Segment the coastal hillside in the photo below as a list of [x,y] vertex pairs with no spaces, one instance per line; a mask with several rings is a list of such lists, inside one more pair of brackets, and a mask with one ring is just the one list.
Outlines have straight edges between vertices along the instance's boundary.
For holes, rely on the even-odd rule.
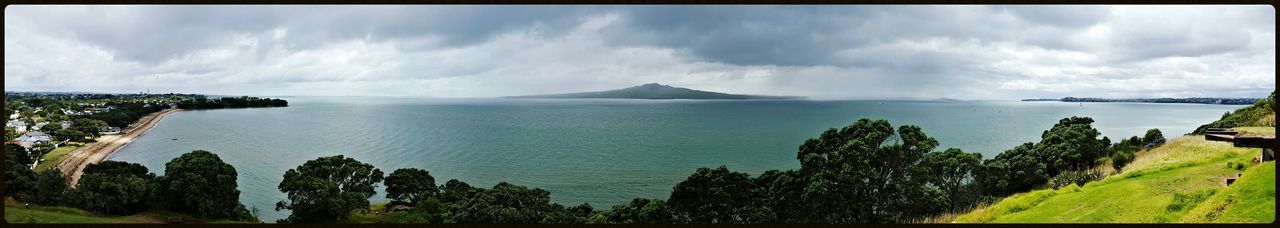
[[1276,122],[1275,117],[1275,91],[1270,96],[1257,102],[1250,106],[1239,109],[1233,112],[1229,112],[1223,115],[1221,119],[1211,123],[1198,127],[1192,134],[1203,134],[1209,128],[1257,127],[1275,127]]
[[[1178,137],[1160,147],[1140,153],[1135,161],[1115,175],[1080,186],[1072,185],[1058,189],[1044,189],[1013,195],[990,205],[956,217],[956,223],[1183,223],[1187,222],[1268,223],[1274,219],[1274,162],[1252,164],[1252,158],[1258,155],[1258,149],[1238,148],[1226,142],[1206,141],[1201,135]],[[1226,187],[1224,179],[1238,175],[1240,181]]]
[[[1200,127],[1194,134],[1175,138],[1160,146],[1137,153],[1131,163],[1102,180],[1054,189],[1042,189],[1013,195],[956,217],[953,221],[959,223],[1272,223],[1275,217],[1275,162],[1254,163],[1254,158],[1260,155],[1261,149],[1234,147],[1230,142],[1208,141],[1201,133],[1208,128],[1232,128],[1246,135],[1275,136],[1274,92],[1271,96],[1252,105],[1226,114],[1222,119]],[[1233,177],[1238,178],[1232,185],[1226,184],[1226,180]]]
[[730,94],[697,90],[652,83],[621,89],[601,91],[574,93],[556,94],[521,96],[513,96],[508,98],[602,98],[625,99],[797,99],[803,97],[789,96],[771,96]]

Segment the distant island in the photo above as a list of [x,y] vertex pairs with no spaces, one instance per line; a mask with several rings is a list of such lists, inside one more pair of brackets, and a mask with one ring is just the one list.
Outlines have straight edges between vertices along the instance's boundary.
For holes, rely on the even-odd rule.
[[1208,104],[1244,105],[1249,105],[1255,103],[1262,98],[1146,98],[1124,99],[1090,98],[1065,97],[1060,99],[1048,99],[1044,98],[1032,99],[1023,99],[1020,101],[1050,101],[1073,102],[1125,102],[1148,103],[1185,103]]
[[689,89],[653,83],[652,83],[621,89],[602,91],[558,94],[535,95],[523,96],[510,96],[505,98],[603,98],[626,99],[801,99],[805,97],[797,96],[778,96],[750,95],[730,94]]

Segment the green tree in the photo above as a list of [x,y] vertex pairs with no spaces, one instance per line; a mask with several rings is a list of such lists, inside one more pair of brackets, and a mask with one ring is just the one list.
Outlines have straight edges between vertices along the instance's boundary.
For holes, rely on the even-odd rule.
[[165,172],[166,182],[164,188],[168,194],[169,201],[167,205],[174,211],[187,213],[203,218],[230,219],[243,219],[249,217],[248,212],[239,201],[240,192],[237,188],[237,172],[233,166],[224,162],[215,154],[202,150],[195,150],[173,159],[165,164]]
[[76,130],[81,132],[89,136],[94,137],[99,136],[99,133],[106,130],[108,127],[107,123],[101,120],[92,119],[84,118],[79,118],[72,122],[72,124],[68,127]]
[[474,187],[466,183],[455,179],[451,179],[445,183],[445,185],[441,188],[440,201],[447,203],[458,203],[470,199],[482,190]]
[[1091,168],[1096,164],[1097,159],[1109,155],[1105,150],[1109,145],[1099,138],[1100,133],[1090,125],[1095,121],[1088,117],[1076,117],[1072,116],[1061,120],[1050,129],[1043,133],[1040,141],[1034,149],[1047,164],[1050,176],[1054,176],[1063,171]]
[[67,187],[68,180],[60,170],[48,170],[36,174],[36,182],[33,188],[24,193],[15,196],[15,199],[25,202],[29,202],[44,205],[57,205],[61,203]]
[[27,149],[15,144],[4,144],[5,150],[6,161],[12,161],[18,164],[27,165],[32,164],[34,158],[28,153]]
[[[30,191],[36,188],[36,183],[38,178],[34,172],[30,169],[28,165],[21,162],[19,158],[25,156],[25,151],[22,151],[20,147],[6,144],[6,149],[4,187],[6,196],[16,196]],[[13,148],[19,148],[15,151]]]
[[292,210],[292,214],[281,222],[304,223],[337,222],[343,221],[347,215],[356,210],[368,210],[368,199],[376,193],[375,189],[377,184],[382,181],[383,173],[371,165],[340,155],[335,156],[323,157],[308,161],[297,168],[286,171],[282,182],[278,185],[278,189],[288,195],[288,199],[276,203],[276,210]]
[[975,176],[985,195],[996,196],[1001,196],[1032,189],[1048,181],[1050,177],[1049,168],[1034,151],[1035,144],[1028,142],[1006,151],[989,160],[985,160],[980,169],[980,174]]
[[71,205],[96,213],[112,215],[124,215],[137,213],[150,209],[149,204],[155,203],[152,199],[158,198],[160,178],[149,172],[146,167],[139,164],[108,160],[99,163],[86,166],[77,184],[66,196]]
[[716,223],[748,223],[753,208],[754,188],[752,181],[748,174],[730,171],[724,166],[714,169],[700,168],[687,178],[675,186],[667,202],[667,206],[671,209],[678,221],[703,224]]
[[1154,128],[1150,129],[1145,133],[1143,138],[1144,146],[1148,148],[1158,146],[1163,143],[1165,139],[1160,130]]
[[22,135],[18,133],[16,128],[8,126],[5,126],[4,130],[5,132],[5,140],[6,142],[13,141],[17,138],[21,136]]
[[784,223],[789,224],[804,223],[815,220],[814,215],[819,214],[804,210],[808,205],[804,205],[802,196],[808,183],[806,179],[794,170],[781,171],[777,170],[769,170],[754,179],[757,193],[761,198],[757,199],[757,203],[770,210],[764,213],[772,212],[773,219],[768,219],[768,215],[761,215],[757,213],[752,216],[761,217],[753,220],[763,223]]
[[673,223],[675,215],[669,209],[663,200],[639,198],[635,198],[628,204],[616,205],[605,215],[607,223],[626,224],[664,224]]
[[111,215],[127,215],[145,211],[148,198],[149,186],[148,181],[140,176],[128,175],[83,174],[76,187],[68,195],[72,204],[79,208],[97,213]]
[[980,153],[966,153],[956,148],[950,148],[942,152],[932,152],[926,155],[924,165],[928,170],[928,180],[931,185],[936,186],[946,195],[945,202],[950,212],[957,212],[970,206],[976,199],[976,192],[972,184],[974,171],[981,165],[982,157]]
[[461,203],[455,219],[457,223],[489,223],[512,224],[530,224],[542,222],[545,214],[552,211],[553,206],[550,202],[549,194],[546,190],[515,185],[506,182],[502,182],[489,189],[480,191],[471,199]]
[[888,121],[861,119],[851,125],[840,129],[830,129],[821,134],[819,138],[806,140],[799,150],[798,157],[801,163],[800,173],[809,180],[801,199],[807,206],[806,211],[825,212],[816,222],[837,223],[878,223],[901,222],[919,215],[925,208],[916,200],[932,200],[932,191],[923,187],[927,171],[918,167],[925,155],[939,144],[936,140],[926,135],[916,126],[900,126],[896,133]]
[[386,177],[385,181],[387,197],[395,201],[408,202],[417,202],[436,195],[438,191],[435,183],[435,179],[430,175],[428,171],[412,168],[396,169]]
[[60,141],[63,140],[68,140],[78,142],[87,142],[89,134],[81,131],[74,128],[64,128],[52,132],[51,136]]

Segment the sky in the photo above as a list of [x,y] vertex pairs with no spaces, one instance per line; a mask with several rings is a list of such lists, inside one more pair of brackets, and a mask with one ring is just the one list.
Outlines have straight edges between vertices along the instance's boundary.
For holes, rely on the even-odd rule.
[[4,90],[131,93],[137,92],[269,96],[370,96],[485,97],[608,90],[650,83],[729,93],[807,96],[817,98],[937,98],[1011,100],[1027,98],[1092,97],[1117,98],[1174,97],[1263,97],[1275,90],[1275,9],[1268,6],[592,6],[49,6],[9,5],[4,14]]

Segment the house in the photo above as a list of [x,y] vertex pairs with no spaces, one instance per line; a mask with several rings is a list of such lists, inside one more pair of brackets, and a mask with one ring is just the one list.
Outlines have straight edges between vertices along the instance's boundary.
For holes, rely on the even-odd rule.
[[16,140],[22,147],[27,148],[31,148],[36,144],[44,143],[48,143],[52,142],[52,138],[48,135],[42,132],[38,131],[30,131],[18,137]]
[[33,130],[38,130],[43,129],[41,128],[49,123],[47,122],[40,122],[35,124]]
[[16,132],[25,132],[28,130],[28,126],[26,122],[25,121],[17,120],[11,120],[6,123],[6,127],[11,127],[15,128]]
[[73,121],[61,121],[59,122],[63,129],[69,128],[71,126],[72,122]]
[[99,133],[102,135],[107,135],[120,134],[121,129],[118,127],[107,127],[109,128],[105,131]]

